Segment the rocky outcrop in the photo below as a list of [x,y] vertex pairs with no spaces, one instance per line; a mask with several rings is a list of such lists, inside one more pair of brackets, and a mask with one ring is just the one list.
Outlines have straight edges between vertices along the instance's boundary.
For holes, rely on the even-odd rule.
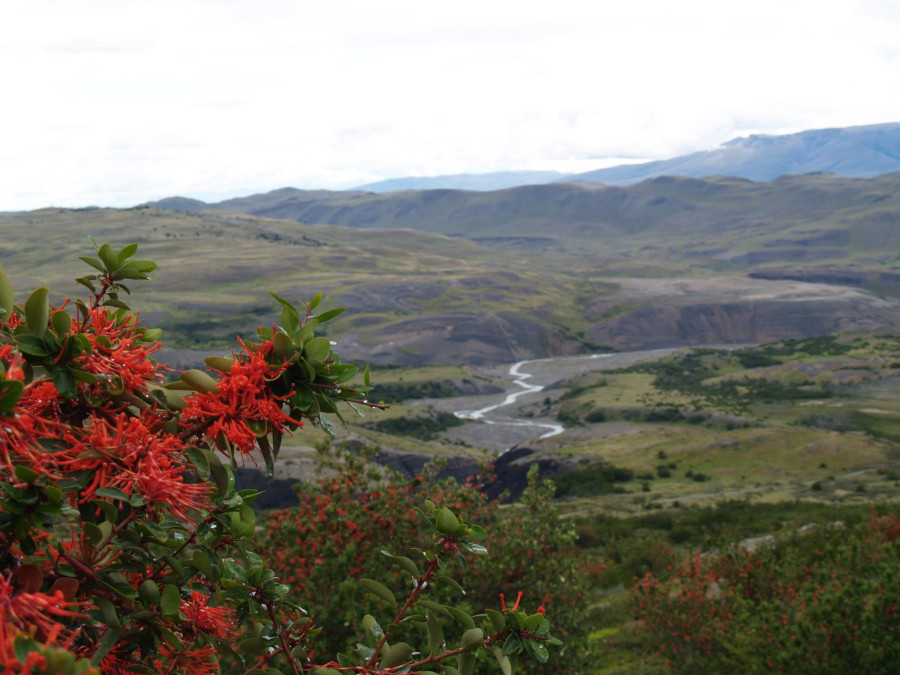
[[860,289],[788,280],[783,281],[721,277],[715,278],[668,280],[619,280],[621,288],[616,297],[598,298],[590,313],[597,320],[590,332],[591,341],[610,345],[618,350],[656,349],[664,347],[754,343],[790,338],[798,339],[843,331],[900,331],[900,300],[881,297]]

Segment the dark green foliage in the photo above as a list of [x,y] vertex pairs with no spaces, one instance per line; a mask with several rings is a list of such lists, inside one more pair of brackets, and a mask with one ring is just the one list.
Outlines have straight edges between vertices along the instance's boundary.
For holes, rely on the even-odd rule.
[[753,552],[733,547],[705,555],[692,554],[673,570],[645,575],[632,589],[634,617],[644,623],[651,645],[665,656],[672,669],[679,672],[782,672],[812,674],[893,673],[900,658],[900,626],[897,602],[900,587],[900,519],[894,514],[887,516],[872,515],[868,522],[851,528],[844,524],[799,530]]
[[557,489],[557,496],[561,497],[572,496],[584,496],[622,492],[626,491],[620,484],[634,480],[634,472],[630,469],[615,467],[604,463],[595,465],[587,468],[561,473],[554,477]]
[[461,395],[459,389],[451,380],[428,380],[428,381],[404,383],[396,382],[379,385],[376,394],[379,399],[389,403],[397,403],[408,400],[428,398],[447,398]]
[[768,533],[795,530],[811,523],[825,524],[839,521],[849,526],[865,521],[873,507],[864,505],[834,505],[797,501],[772,504],[729,500],[715,506],[689,507],[644,514],[627,518],[617,518],[603,514],[587,519],[578,519],[576,527],[579,545],[585,547],[597,546],[644,532],[661,532],[673,543],[688,543],[692,545],[716,545]]
[[900,442],[900,420],[893,416],[885,416],[857,411],[852,414],[852,418],[857,428],[876,438],[884,439],[896,442]]
[[606,412],[603,410],[598,408],[593,410],[585,416],[585,421],[589,423],[601,423],[606,421],[607,417]]
[[389,419],[373,424],[365,425],[369,428],[379,432],[391,434],[408,436],[427,441],[434,440],[439,433],[453,427],[460,426],[465,422],[449,412],[439,412],[431,411],[428,415],[413,417],[402,417]]

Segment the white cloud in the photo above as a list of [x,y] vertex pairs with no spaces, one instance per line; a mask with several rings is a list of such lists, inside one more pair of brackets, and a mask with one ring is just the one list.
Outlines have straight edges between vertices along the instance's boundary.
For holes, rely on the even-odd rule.
[[394,176],[558,167],[598,168],[609,158],[661,158],[710,147],[743,133],[784,133],[809,128],[900,120],[900,20],[895,3],[763,0],[743,4],[706,0],[639,0],[623,3],[559,0],[551,4],[501,0],[444,4],[400,1],[291,0],[136,0],[15,0],[0,7],[3,108],[0,117],[0,210],[84,204],[125,205],[173,194],[209,194],[272,189],[286,185],[338,188]]

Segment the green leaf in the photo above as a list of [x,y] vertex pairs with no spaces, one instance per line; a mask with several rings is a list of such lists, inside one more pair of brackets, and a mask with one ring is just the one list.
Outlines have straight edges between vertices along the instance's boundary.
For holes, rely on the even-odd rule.
[[195,550],[192,555],[191,561],[191,565],[200,571],[203,575],[209,579],[213,578],[213,570],[211,565],[209,556],[203,550]]
[[475,628],[470,628],[464,632],[461,639],[460,646],[465,649],[468,649],[474,646],[481,646],[484,642],[484,636],[483,631],[477,627]]
[[342,307],[329,310],[320,314],[315,317],[319,323],[323,323],[334,318],[342,313],[347,309]]
[[396,606],[397,602],[392,591],[382,584],[373,580],[364,578],[360,580],[360,584],[367,590],[385,600],[392,605]]
[[84,277],[76,278],[75,281],[85,287],[93,293],[96,293],[96,288],[92,280],[96,278],[96,275],[91,277]]
[[381,670],[383,670],[397,667],[409,661],[411,658],[413,651],[412,647],[408,643],[400,642],[389,647],[386,651],[384,656],[381,660],[379,666]]
[[465,611],[453,606],[445,606],[445,608],[453,618],[457,624],[466,629],[474,628],[476,624],[473,617]]
[[102,661],[109,652],[116,644],[122,636],[122,632],[121,628],[118,629],[108,628],[103,635],[96,648],[91,659],[91,665],[95,667],[99,666]]
[[94,492],[97,496],[110,498],[124,501],[128,501],[130,498],[125,492],[118,488],[114,487],[101,487]]
[[38,337],[42,336],[47,329],[49,318],[49,305],[48,296],[49,290],[45,287],[40,287],[30,294],[25,304],[25,322],[31,334]]
[[361,622],[361,626],[365,634],[370,647],[374,648],[384,635],[383,630],[372,615],[366,613]]
[[428,609],[426,612],[427,632],[428,649],[431,654],[437,654],[442,650],[444,641],[444,634],[437,615]]
[[259,651],[267,648],[268,646],[266,642],[260,636],[254,636],[241,640],[237,648],[243,651]]
[[459,592],[465,595],[465,591],[461,585],[457,581],[451,577],[446,575],[436,575],[435,580],[448,584]]
[[273,337],[273,351],[279,358],[286,359],[294,354],[294,345],[291,339],[287,334],[280,332],[276,332]]
[[501,652],[505,655],[517,653],[521,650],[521,644],[518,638],[515,634],[511,633],[506,639]]
[[124,247],[119,251],[118,256],[120,260],[124,260],[132,256],[136,252],[138,248],[138,244],[132,243]]
[[310,310],[314,310],[320,303],[322,298],[322,293],[318,292],[311,301],[307,305]]
[[32,356],[47,356],[49,353],[42,339],[36,336],[23,334],[17,336],[17,340],[19,351]]
[[486,609],[485,612],[491,622],[494,633],[501,633],[506,627],[506,620],[504,615],[500,612],[490,609]]
[[14,471],[16,478],[24,482],[30,482],[39,476],[37,472],[27,466],[21,465],[16,465]]
[[157,264],[155,262],[148,260],[132,260],[125,263],[124,267],[135,270],[143,275],[153,271],[157,268]]
[[162,329],[157,328],[145,329],[145,331],[141,338],[143,342],[155,342],[159,340],[163,333]]
[[525,643],[526,650],[537,660],[541,663],[546,663],[549,658],[549,652],[545,645],[538,641],[529,639]]
[[158,585],[153,579],[147,579],[138,587],[138,593],[141,598],[150,605],[155,607],[159,605],[160,601],[160,593]]
[[457,517],[449,508],[443,507],[437,513],[435,519],[435,526],[439,531],[448,536],[455,536],[459,529],[459,522]]
[[300,317],[295,308],[291,305],[286,305],[282,307],[281,320],[281,326],[289,335],[293,335],[299,328],[300,324]]
[[172,616],[178,613],[181,603],[181,599],[178,587],[172,584],[166,584],[163,589],[160,600],[160,606],[163,616]]
[[525,620],[524,625],[525,630],[533,633],[537,631],[545,621],[549,624],[543,614],[537,613],[527,617]]
[[104,622],[111,628],[121,630],[122,626],[115,606],[109,598],[101,595],[96,595],[93,600],[103,614]]
[[[115,280],[125,279],[136,280],[146,279],[149,278],[145,274],[127,266],[122,266],[110,276]],[[125,289],[129,294],[131,293]]]
[[41,645],[31,638],[22,633],[21,633],[15,637],[14,644],[14,654],[19,664],[24,664],[30,652],[41,651]]
[[107,501],[100,499],[91,500],[91,503],[98,507],[103,513],[107,520],[112,523],[116,523],[121,512],[115,505]]
[[470,535],[474,540],[485,541],[488,537],[487,533],[481,526],[475,525],[470,525]]
[[211,356],[204,359],[205,364],[210,368],[225,373],[230,372],[234,364],[234,362],[232,358],[221,356]]
[[473,674],[476,662],[475,656],[469,652],[463,652],[459,654],[457,664],[461,675],[471,675]]
[[208,374],[198,369],[189,369],[181,374],[180,380],[196,391],[203,393],[214,393],[218,385],[217,381]]
[[107,272],[102,263],[94,258],[83,256],[79,256],[79,259],[103,273]]
[[317,337],[305,343],[304,348],[304,355],[311,361],[324,361],[328,356],[331,350],[330,340],[325,337]]
[[12,312],[14,304],[14,299],[12,285],[1,265],[0,267],[0,320],[8,319]]
[[0,413],[6,414],[10,414],[20,399],[24,392],[24,383],[16,380],[6,380],[0,379]]
[[192,447],[188,447],[186,451],[191,462],[200,478],[205,481],[210,477],[210,464],[205,454],[197,448]]
[[[210,462],[210,471],[217,488],[217,495],[219,499],[224,498],[233,493],[235,484],[235,477],[230,465],[224,464],[220,461],[217,463]],[[209,453],[206,458],[209,459],[209,454]]]
[[73,368],[69,368],[69,371],[77,382],[81,382],[89,384],[93,384],[101,380],[96,374]]
[[334,384],[342,384],[354,378],[358,373],[358,366],[351,364],[341,364],[343,365],[331,366],[331,374]]
[[53,369],[52,374],[54,384],[59,394],[65,398],[74,398],[78,392],[75,379],[69,368],[65,364],[59,363]]
[[416,604],[427,609],[432,611],[434,613],[449,617],[451,616],[448,610],[449,608],[445,607],[439,603],[425,599],[419,599]]
[[398,564],[406,571],[414,577],[418,577],[421,572],[415,562],[407,557],[401,556],[396,556],[387,551],[381,550],[382,554]]
[[503,675],[512,675],[513,671],[509,657],[502,652],[501,648],[493,644],[490,649],[490,650],[495,657]]
[[274,459],[270,444],[267,437],[265,435],[257,437],[257,442],[266,465],[267,474],[268,478],[273,478],[274,474]]
[[110,244],[106,243],[101,246],[97,253],[103,263],[105,268],[105,272],[110,273],[114,272],[120,265],[119,257]]

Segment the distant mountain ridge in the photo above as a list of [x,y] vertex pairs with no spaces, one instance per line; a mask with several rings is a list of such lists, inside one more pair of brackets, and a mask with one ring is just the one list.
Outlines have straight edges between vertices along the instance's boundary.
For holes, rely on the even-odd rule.
[[[171,197],[141,205],[197,213],[207,210],[236,211],[283,218],[300,219],[293,212],[299,204],[363,200],[374,195],[389,197],[394,192],[462,190],[480,192],[491,192],[520,187],[568,183],[598,183],[611,186],[625,186],[665,176],[700,178],[731,176],[757,182],[768,181],[791,174],[830,173],[847,178],[869,178],[900,171],[900,122],[874,125],[812,130],[786,135],[754,135],[729,141],[717,149],[693,153],[666,160],[616,166],[578,174],[532,171],[399,178],[363,185],[347,191],[303,190],[287,187],[260,194],[213,203],[182,197]],[[305,222],[335,222],[310,220],[304,215]]]
[[572,175],[555,171],[506,171],[480,174],[471,173],[422,177],[405,177],[385,180],[358,186],[356,190],[379,193],[406,190],[437,189],[452,189],[482,191],[491,191],[526,185],[534,185],[567,180]]
[[582,181],[602,183],[608,185],[627,185],[658,177],[671,175],[700,178],[719,175],[740,177],[755,181],[770,181],[783,175],[827,172],[846,177],[873,177],[900,170],[900,122],[885,124],[813,130],[787,135],[755,135],[731,140],[718,149],[693,153],[666,160],[606,168],[567,177],[565,181]]

